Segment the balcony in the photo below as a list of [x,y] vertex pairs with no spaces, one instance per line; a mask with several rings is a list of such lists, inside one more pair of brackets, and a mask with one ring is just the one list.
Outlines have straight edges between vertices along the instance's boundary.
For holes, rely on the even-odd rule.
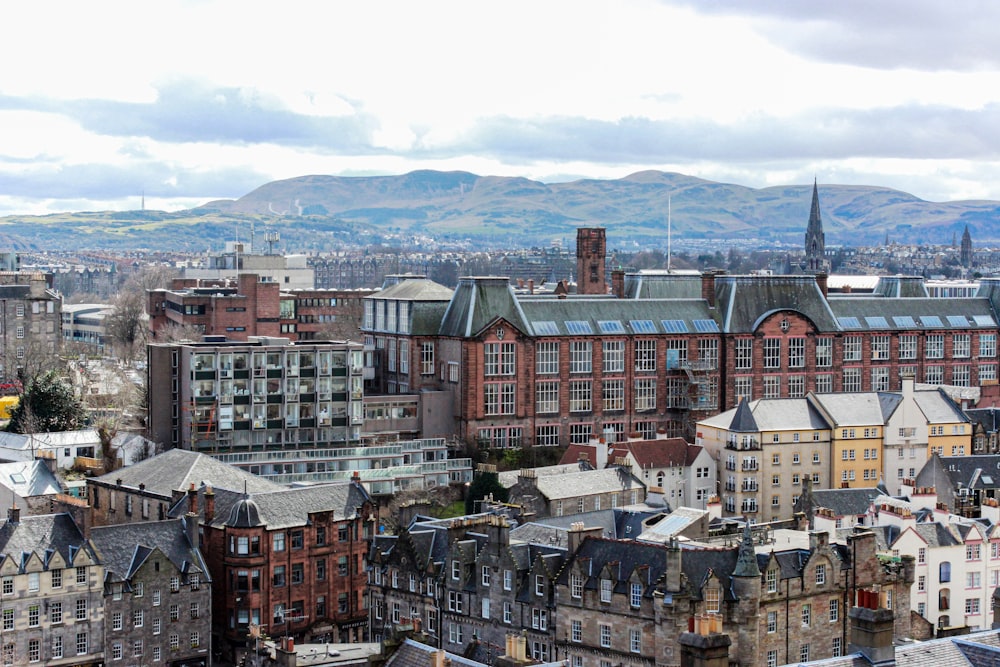
[[741,471],[747,472],[748,471],[755,471],[759,470],[759,462],[755,459],[749,459],[743,461],[741,465]]
[[758,513],[758,506],[756,501],[744,501],[741,505],[741,511],[744,513]]
[[761,449],[758,438],[750,436],[746,436],[738,437],[734,435],[729,437],[724,448],[738,451],[757,450]]

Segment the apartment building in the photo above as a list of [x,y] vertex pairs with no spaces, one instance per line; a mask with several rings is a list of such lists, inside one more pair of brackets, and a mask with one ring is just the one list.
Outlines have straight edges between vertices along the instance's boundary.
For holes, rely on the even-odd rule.
[[358,478],[346,483],[311,486],[256,493],[243,493],[203,486],[193,490],[169,512],[172,517],[197,515],[202,529],[202,550],[211,575],[214,632],[220,639],[219,650],[230,660],[245,647],[249,631],[265,629],[270,636],[290,636],[297,642],[354,642],[366,640],[368,617],[365,595],[368,544],[373,535],[375,506]]
[[26,365],[32,358],[55,355],[60,349],[62,341],[61,324],[62,297],[50,288],[46,275],[37,273],[8,272],[0,274],[0,376],[8,381],[17,380],[17,369]]
[[91,539],[105,569],[104,588],[105,637],[103,647],[106,663],[124,662],[128,664],[165,664],[171,667],[205,667],[211,664],[212,622],[211,580],[207,566],[198,547],[198,531],[197,516],[144,523],[130,523],[92,529]]
[[805,398],[794,399],[762,399],[751,402],[743,401],[738,407],[698,423],[698,441],[717,462],[723,512],[726,516],[748,516],[759,522],[788,518],[806,479],[815,487],[829,488],[831,484],[831,429],[818,410]]
[[0,657],[6,665],[44,664],[49,665],[103,665],[105,661],[104,569],[94,548],[67,513],[23,517],[15,507],[0,527]]
[[286,338],[259,337],[243,342],[157,343],[147,346],[149,395],[156,397],[149,409],[150,438],[168,448],[177,447],[213,454],[230,452],[275,451],[359,443],[363,416],[364,353],[361,344],[345,342],[294,342]]

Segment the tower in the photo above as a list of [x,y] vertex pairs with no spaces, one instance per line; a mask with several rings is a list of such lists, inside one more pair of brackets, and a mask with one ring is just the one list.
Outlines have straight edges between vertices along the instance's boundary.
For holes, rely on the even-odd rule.
[[960,257],[960,264],[966,269],[971,269],[972,265],[973,252],[972,251],[972,242],[970,232],[968,227],[966,224],[961,242]]
[[738,610],[735,616],[740,619],[735,629],[738,640],[737,656],[739,664],[757,664],[758,659],[759,639],[758,633],[762,587],[761,575],[753,543],[753,538],[749,521],[745,518],[744,528],[738,551],[737,562],[732,575],[732,590],[738,601]]
[[577,228],[577,294],[607,294],[607,286],[605,278],[606,250],[605,228]]
[[811,272],[823,272],[828,271],[828,263],[825,256],[825,235],[823,231],[818,195],[818,187],[815,178],[810,215],[805,236],[806,271]]

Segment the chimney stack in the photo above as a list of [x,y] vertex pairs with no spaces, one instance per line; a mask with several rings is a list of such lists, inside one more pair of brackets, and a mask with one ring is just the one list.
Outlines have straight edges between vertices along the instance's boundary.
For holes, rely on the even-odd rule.
[[188,508],[188,512],[197,515],[198,511],[197,490],[194,483],[192,481],[187,492]]
[[613,295],[617,298],[624,298],[625,288],[625,272],[621,269],[614,269],[612,272],[612,278],[611,282]]
[[204,493],[205,499],[204,519],[206,524],[210,523],[214,519],[215,507],[215,495],[211,486],[206,486],[206,489]]
[[15,503],[8,511],[8,521],[13,524],[18,524],[20,517],[20,509]]
[[857,605],[849,611],[850,632],[849,653],[860,652],[875,667],[895,667],[895,649],[893,643],[893,631],[894,615],[891,610],[879,607],[879,593],[862,589],[857,592]]
[[826,297],[828,296],[828,273],[822,272],[816,274],[815,278],[818,286],[823,296]]

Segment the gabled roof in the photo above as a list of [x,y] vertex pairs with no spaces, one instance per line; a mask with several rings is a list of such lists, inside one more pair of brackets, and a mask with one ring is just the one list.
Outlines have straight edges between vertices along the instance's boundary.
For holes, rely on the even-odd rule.
[[540,476],[536,478],[537,489],[549,501],[570,498],[574,498],[584,495],[618,492],[631,489],[644,488],[643,483],[629,471],[618,467],[614,467],[601,470],[592,470],[554,475]]
[[973,424],[981,426],[986,433],[993,433],[1000,430],[1000,408],[994,407],[989,407],[985,408],[965,409],[965,414]]
[[20,560],[22,554],[37,553],[41,555],[47,551],[58,552],[67,564],[72,565],[77,552],[84,551],[93,558],[94,554],[90,544],[68,514],[22,515],[19,522],[4,521],[0,526],[0,554]]
[[43,461],[36,460],[31,462],[17,462],[0,464],[0,486],[4,487],[23,498],[62,493],[62,488],[57,477],[52,473]]
[[836,392],[838,393],[809,394],[808,400],[818,405],[829,420],[833,428],[856,426],[884,425],[886,420],[892,413],[902,399],[901,394],[870,392]]
[[[543,466],[531,469],[537,478],[554,475],[560,475],[590,470],[594,470],[592,463],[588,462],[575,461],[570,463],[547,466]],[[500,484],[507,488],[511,488],[518,480],[521,471],[513,470],[508,471],[502,471],[498,473],[498,480]]]
[[365,298],[379,299],[384,300],[388,299],[431,302],[436,301],[448,302],[454,295],[454,291],[427,278],[400,276],[401,280],[392,285],[373,293]]
[[701,276],[696,273],[669,273],[665,271],[639,271],[625,275],[625,297],[629,299],[701,299]]
[[170,519],[163,521],[132,523],[95,527],[91,530],[91,539],[107,573],[117,580],[129,580],[148,558],[157,551],[165,556],[181,573],[197,569],[206,579],[209,573],[200,553],[188,541],[183,519]]
[[478,334],[498,319],[503,319],[522,332],[530,333],[530,329],[522,313],[513,289],[505,277],[465,277],[460,279],[457,287],[440,324],[439,335],[449,337],[470,337]]
[[878,488],[815,489],[811,490],[815,507],[830,509],[837,517],[850,516],[859,516],[867,513],[872,503],[878,496],[883,495],[883,491]]
[[916,481],[919,486],[935,486],[940,499],[946,496],[945,490],[953,491],[959,488],[980,489],[1000,489],[1000,455],[996,454],[942,457],[933,453],[931,457],[919,472]]
[[701,450],[701,446],[691,445],[682,438],[666,438],[650,440],[632,440],[616,444],[616,456],[618,450],[625,450],[630,453],[637,464],[643,468],[655,468],[680,467],[690,465]]
[[584,586],[591,590],[598,586],[597,581],[606,573],[613,579],[615,592],[624,593],[629,591],[630,579],[634,573],[639,573],[639,580],[643,585],[643,597],[652,597],[654,591],[661,586],[667,564],[667,548],[660,544],[656,544],[588,537],[583,542],[559,575],[558,581],[565,584],[573,568],[572,561],[579,561],[585,578]]
[[941,389],[925,391],[914,391],[914,399],[926,418],[928,424],[969,422],[969,418],[960,409]]
[[793,431],[830,429],[829,424],[807,398],[792,398],[759,399],[748,402],[744,400],[737,407],[700,422],[719,429],[741,433],[756,433],[770,431]]
[[193,483],[196,489],[206,484],[216,489],[226,489],[243,492],[244,488],[251,493],[278,490],[285,487],[200,453],[179,449],[173,449],[138,463],[111,472],[94,479],[114,486],[120,478],[124,486],[137,487],[144,483],[146,491],[170,498],[175,491],[187,491]]
[[832,332],[840,330],[835,317],[813,276],[719,276],[715,278],[716,309],[721,319],[722,330],[726,333],[753,333],[766,316],[784,310],[795,311],[808,318],[819,332]]

